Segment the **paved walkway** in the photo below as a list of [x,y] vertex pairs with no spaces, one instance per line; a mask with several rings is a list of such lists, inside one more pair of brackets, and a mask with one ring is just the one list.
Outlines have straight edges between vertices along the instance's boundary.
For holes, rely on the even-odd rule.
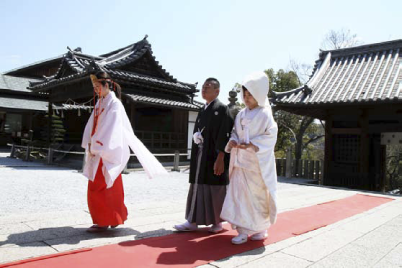
[[[148,180],[144,172],[138,171],[123,176],[129,217],[125,225],[112,232],[100,235],[86,233],[85,229],[92,224],[86,205],[86,193],[87,181],[79,172],[70,169],[48,166],[6,158],[7,154],[0,153],[0,263],[87,247],[91,247],[170,234],[174,231],[172,225],[183,222],[186,197],[188,188],[188,173],[171,172],[168,179]],[[264,247],[205,265],[205,267],[355,267],[402,267],[402,199],[397,196],[394,201],[320,229]],[[355,191],[308,185],[303,185],[301,180],[294,184],[285,179],[278,187],[279,207],[281,212],[339,199],[359,193]],[[229,243],[228,247],[234,246]]]

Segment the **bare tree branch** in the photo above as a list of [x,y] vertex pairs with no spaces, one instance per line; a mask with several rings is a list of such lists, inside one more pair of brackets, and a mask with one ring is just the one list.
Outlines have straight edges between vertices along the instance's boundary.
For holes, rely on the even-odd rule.
[[358,38],[356,34],[352,34],[349,29],[341,29],[337,31],[333,30],[330,30],[325,37],[322,43],[322,49],[327,50],[346,48],[356,46],[362,44],[362,41]]
[[296,135],[294,131],[290,127],[283,123],[283,121],[277,121],[277,123],[288,129],[292,134],[295,140],[296,140]]
[[303,149],[307,148],[307,146],[311,143],[313,143],[322,138],[326,136],[324,135],[319,135],[315,137],[310,139],[303,145]]
[[300,84],[306,84],[309,79],[311,75],[313,68],[311,65],[307,64],[302,64],[293,59],[291,59],[289,63],[289,67],[291,71],[295,72],[297,74],[298,78]]

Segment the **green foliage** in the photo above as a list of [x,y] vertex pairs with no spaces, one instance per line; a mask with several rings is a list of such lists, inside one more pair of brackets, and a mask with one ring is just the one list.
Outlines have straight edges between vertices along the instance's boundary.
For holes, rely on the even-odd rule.
[[385,188],[384,190],[388,192],[393,191],[396,193],[402,194],[402,145],[386,145],[386,154],[385,165],[386,163],[385,172],[385,178],[386,176],[385,184]]
[[[295,135],[293,132],[292,128],[298,124],[300,117],[284,111],[279,110],[274,113],[274,117],[278,125],[278,136],[276,146],[276,154],[283,156],[287,155],[286,154],[286,149],[292,144],[291,139],[295,140]],[[293,72],[286,72],[281,69],[276,72],[272,69],[265,70],[265,72],[269,78],[270,88],[269,95],[267,96],[272,97],[272,91],[281,92],[291,90],[300,86],[300,84],[297,75]]]
[[[318,159],[323,159],[323,139],[320,138],[325,134],[321,124],[315,123],[313,118],[297,115],[281,110],[276,110],[274,113],[274,117],[278,125],[278,135],[275,153],[277,157],[285,157],[287,148],[294,146],[293,150],[295,154],[295,159],[303,159],[301,158],[320,160]],[[265,71],[269,78],[270,82],[270,90],[269,97],[272,97],[272,91],[279,92],[285,92],[297,88],[301,86],[300,80],[297,74],[292,71],[285,71],[281,69],[276,72],[271,68]]]
[[[64,127],[63,121],[60,117],[56,115],[52,115],[51,125],[50,136],[50,143],[52,144],[56,144],[63,143],[66,131]],[[43,138],[42,142],[47,142],[48,140],[48,125],[49,119],[48,121],[49,116],[47,114],[45,117],[46,122],[41,133],[41,135]]]
[[[276,72],[271,68],[272,69],[265,70],[265,72],[268,76],[269,77],[270,89],[277,92],[282,92],[297,88],[301,86],[300,80],[299,79],[296,73],[292,71],[285,71],[281,69]],[[272,94],[271,91],[270,94]]]

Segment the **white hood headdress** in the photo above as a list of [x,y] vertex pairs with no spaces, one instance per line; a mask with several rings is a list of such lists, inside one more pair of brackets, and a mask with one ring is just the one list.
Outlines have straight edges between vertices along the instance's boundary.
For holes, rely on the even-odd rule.
[[[250,93],[255,99],[258,103],[258,105],[264,107],[266,104],[267,97],[269,89],[269,81],[268,76],[264,73],[266,72],[255,72],[245,77],[242,84]],[[243,89],[241,89],[241,97],[244,104],[243,93]]]

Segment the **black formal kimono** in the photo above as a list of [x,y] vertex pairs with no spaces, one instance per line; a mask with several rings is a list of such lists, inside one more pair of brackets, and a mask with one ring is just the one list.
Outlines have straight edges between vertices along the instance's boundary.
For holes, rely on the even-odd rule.
[[186,213],[186,219],[191,223],[196,223],[199,225],[204,225],[217,224],[221,222],[220,215],[222,207],[226,194],[226,186],[229,181],[228,177],[229,155],[225,153],[224,164],[224,172],[220,175],[214,175],[214,164],[220,151],[223,152],[228,141],[233,127],[233,120],[230,115],[228,107],[216,99],[210,103],[206,109],[202,108],[197,117],[194,129],[194,133],[202,130],[203,143],[196,145],[193,140],[192,146],[190,168],[190,187],[188,195]]

